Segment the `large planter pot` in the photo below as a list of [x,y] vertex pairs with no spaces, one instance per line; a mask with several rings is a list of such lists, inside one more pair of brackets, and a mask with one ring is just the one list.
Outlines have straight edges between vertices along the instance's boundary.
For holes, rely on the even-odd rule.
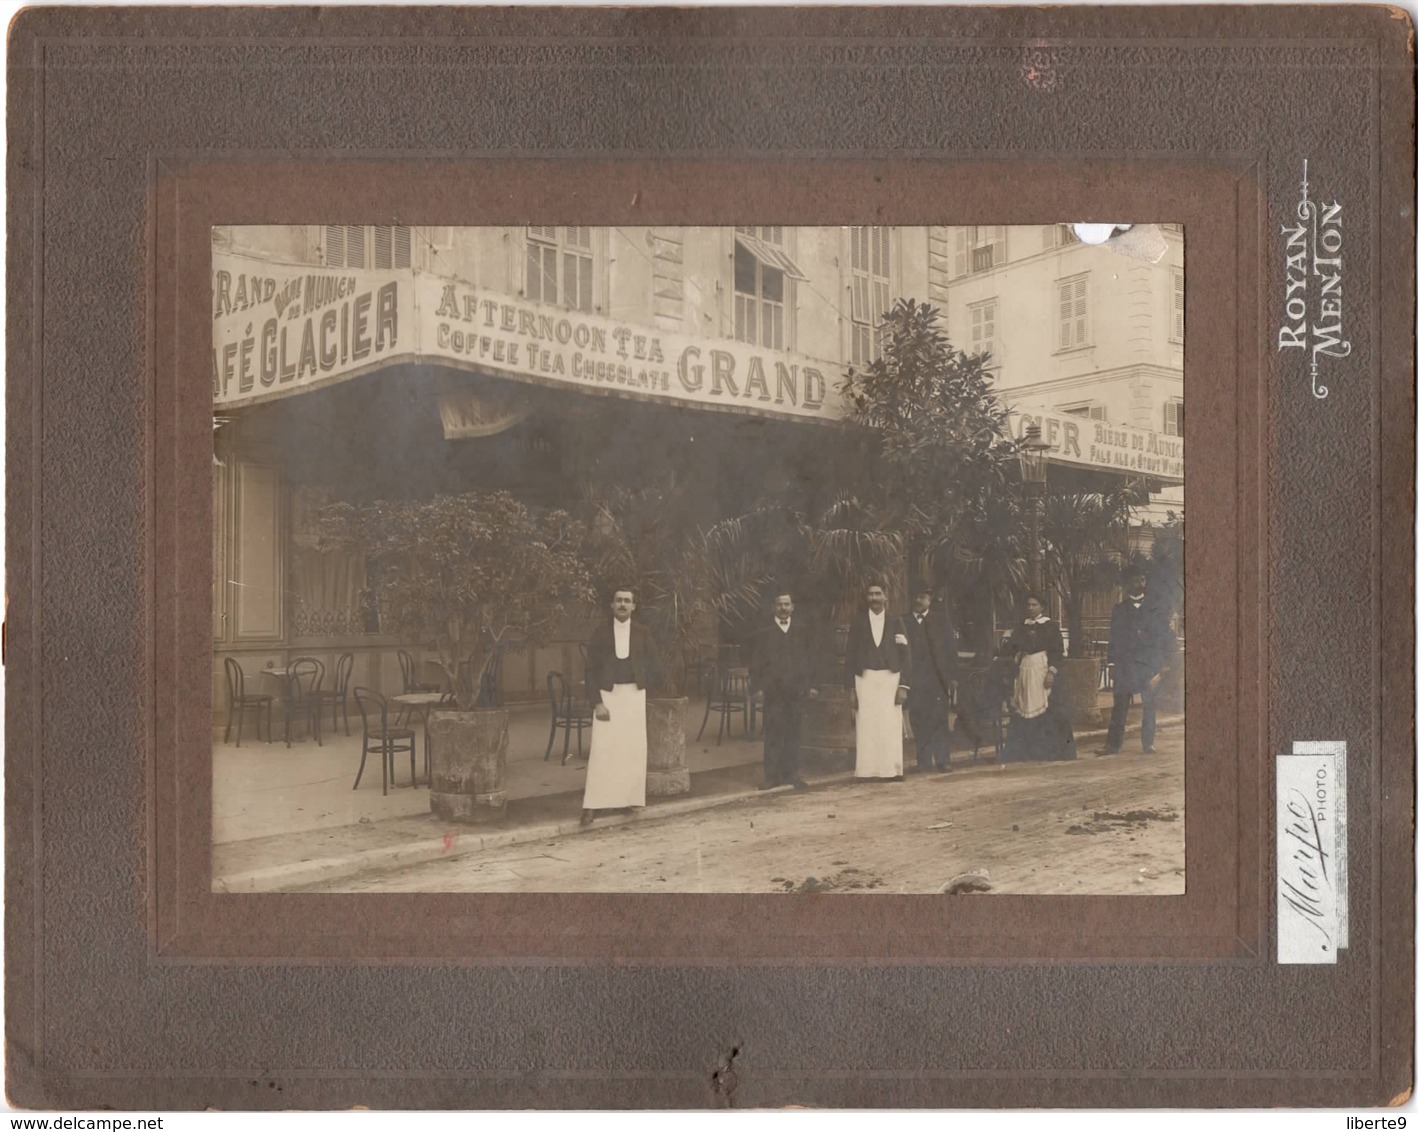
[[1097,705],[1100,676],[1100,662],[1098,658],[1077,658],[1062,660],[1051,696],[1051,703],[1056,703],[1074,730],[1088,730],[1097,726],[1099,719],[1099,710]]
[[821,689],[818,698],[807,700],[804,705],[800,751],[802,766],[815,771],[828,772],[853,768],[855,760],[855,723],[849,697],[840,686],[828,686]]
[[431,758],[431,809],[441,820],[468,823],[496,822],[505,816],[507,803],[506,780],[508,741],[508,712],[502,708],[467,712],[453,711],[436,712],[430,718],[428,728]]
[[667,797],[688,793],[690,789],[690,774],[687,766],[685,724],[689,702],[687,698],[646,698],[648,759],[647,766],[646,795],[652,797]]

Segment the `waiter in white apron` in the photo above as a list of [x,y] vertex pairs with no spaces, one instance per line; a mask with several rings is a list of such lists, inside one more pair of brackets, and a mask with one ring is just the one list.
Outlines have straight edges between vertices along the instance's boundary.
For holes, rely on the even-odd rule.
[[906,630],[899,618],[887,613],[885,585],[875,580],[867,588],[867,606],[850,625],[845,663],[845,681],[856,715],[856,778],[902,780],[904,776],[903,741],[903,705],[908,701],[911,655]]
[[658,670],[657,653],[649,631],[631,620],[636,606],[632,589],[616,590],[611,604],[612,618],[596,627],[587,646],[586,684],[589,701],[594,705],[591,745],[581,820],[583,825],[590,825],[598,810],[644,808],[647,771],[646,689]]

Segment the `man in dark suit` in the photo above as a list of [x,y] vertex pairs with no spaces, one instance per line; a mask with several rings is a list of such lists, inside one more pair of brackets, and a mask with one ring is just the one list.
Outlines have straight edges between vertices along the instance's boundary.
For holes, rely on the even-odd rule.
[[1147,599],[1145,572],[1133,568],[1124,575],[1124,598],[1113,608],[1110,626],[1108,659],[1113,666],[1113,705],[1104,755],[1120,752],[1132,695],[1139,694],[1142,706],[1142,746],[1144,753],[1155,753],[1156,693],[1164,672],[1176,649],[1176,639],[1171,630],[1166,611]]
[[942,773],[950,772],[949,697],[950,684],[956,677],[957,650],[955,633],[945,605],[933,609],[931,590],[922,587],[914,596],[912,613],[904,619],[913,667],[910,679],[909,715],[916,746],[916,768],[920,771],[934,769]]
[[788,783],[801,791],[807,785],[800,775],[799,752],[803,714],[806,701],[817,697],[814,644],[809,629],[794,614],[795,607],[791,592],[784,591],[775,597],[773,623],[760,634],[755,646],[750,669],[754,689],[763,694],[764,778],[761,790]]
[[912,667],[909,640],[900,619],[887,613],[885,584],[875,580],[867,588],[867,609],[857,615],[850,626],[844,667],[845,681],[856,715],[856,777],[863,778],[903,779],[903,706],[907,701]]
[[590,824],[598,809],[643,809],[648,765],[646,689],[659,678],[658,654],[650,632],[631,618],[635,609],[634,592],[627,588],[614,592],[611,619],[596,626],[587,645],[586,684],[589,700],[595,707],[581,823]]

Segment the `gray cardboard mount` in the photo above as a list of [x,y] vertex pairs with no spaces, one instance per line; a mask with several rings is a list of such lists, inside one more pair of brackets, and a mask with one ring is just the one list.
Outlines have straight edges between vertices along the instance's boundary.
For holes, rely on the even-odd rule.
[[[9,48],[6,946],[7,1093],[19,1106],[149,1108],[1376,1105],[1403,1102],[1411,1084],[1413,1044],[1413,28],[1397,10],[1351,6],[1290,8],[632,10],[290,9],[30,9],[11,24]],[[217,895],[210,893],[210,315],[206,304],[211,224],[370,220],[449,224],[520,223],[533,213],[592,223],[731,223],[770,213],[782,223],[1028,223],[1153,215],[1187,224],[1188,601],[1187,896],[1176,898],[990,898],[948,903],[912,897]],[[1348,741],[1350,946],[1333,967],[1275,965],[1271,764],[1294,740]],[[1305,167],[1314,196],[1343,203],[1346,359],[1329,367],[1327,399],[1275,348],[1286,283],[1281,224],[1291,218]]]

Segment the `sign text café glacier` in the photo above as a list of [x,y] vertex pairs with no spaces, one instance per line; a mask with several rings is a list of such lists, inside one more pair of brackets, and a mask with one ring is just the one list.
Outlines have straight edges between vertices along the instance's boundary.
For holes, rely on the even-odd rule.
[[[214,252],[212,381],[214,408],[235,408],[332,385],[394,364],[426,362],[516,381],[593,390],[675,404],[801,419],[834,420],[844,416],[833,363],[725,339],[699,339],[543,305],[414,270],[324,270]],[[1056,461],[1179,482],[1184,478],[1182,438],[1041,409],[1017,408],[1010,415],[1010,432],[1018,438],[1029,424],[1039,425]]]
[[215,408],[239,407],[331,385],[398,363],[432,363],[512,380],[603,391],[664,402],[803,419],[833,420],[842,416],[829,363],[779,351],[767,351],[733,340],[699,339],[543,305],[410,269],[382,271],[315,269],[214,252],[212,383]]

